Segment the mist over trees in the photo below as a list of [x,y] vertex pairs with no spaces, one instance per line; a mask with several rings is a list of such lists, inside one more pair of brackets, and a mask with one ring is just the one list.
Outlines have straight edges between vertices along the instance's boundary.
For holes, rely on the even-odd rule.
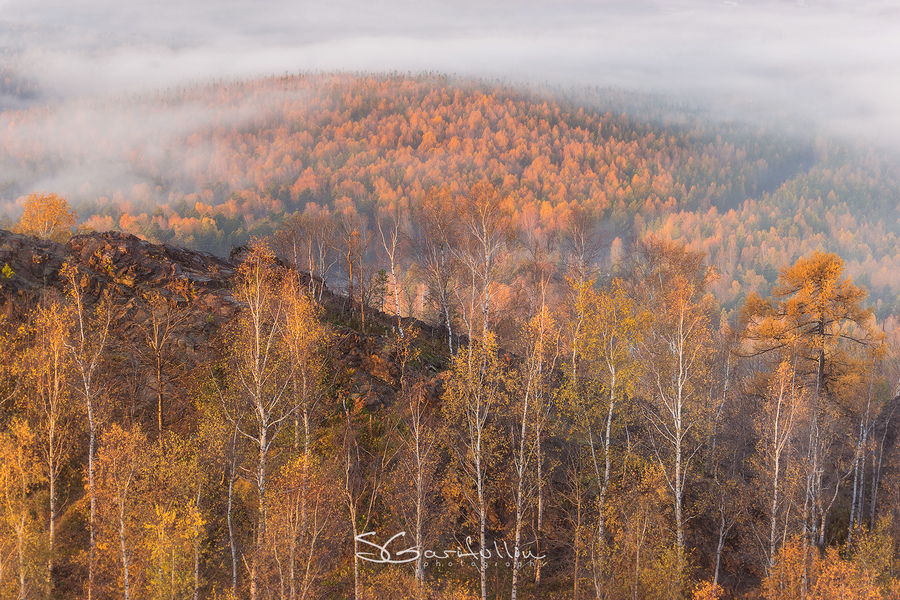
[[[178,116],[164,147],[135,150],[126,156],[141,182],[80,203],[76,215],[60,193],[32,194],[12,232],[0,232],[0,598],[45,598],[647,598],[891,598],[900,593],[897,416],[900,388],[900,339],[896,325],[898,171],[883,157],[864,148],[731,123],[669,121],[661,114],[612,114],[530,92],[437,77],[320,76],[275,78],[179,90],[161,98],[123,100],[122,109]],[[0,161],[25,161],[36,178],[56,169],[36,140],[31,147],[6,145]],[[166,105],[201,107],[206,119],[196,127]],[[22,112],[11,129],[47,116]],[[183,250],[161,242],[190,245],[232,258]]]
[[0,189],[4,209],[15,218],[23,195],[49,188],[67,197],[88,227],[101,231],[113,229],[224,255],[253,235],[271,235],[286,218],[313,203],[331,211],[349,204],[372,216],[409,204],[432,187],[446,185],[457,194],[486,178],[512,196],[510,209],[543,229],[560,230],[565,214],[577,206],[593,214],[626,243],[634,236],[650,234],[678,240],[706,253],[721,274],[712,287],[728,310],[736,309],[751,291],[766,295],[782,266],[818,249],[840,254],[849,275],[865,284],[879,318],[891,314],[900,292],[896,207],[900,201],[900,178],[893,157],[861,143],[823,137],[786,123],[714,119],[698,108],[675,106],[658,97],[620,91],[527,89],[436,75],[298,75],[177,88],[163,93],[98,99],[86,104],[6,112],[11,124],[1,134],[0,166],[13,175]]

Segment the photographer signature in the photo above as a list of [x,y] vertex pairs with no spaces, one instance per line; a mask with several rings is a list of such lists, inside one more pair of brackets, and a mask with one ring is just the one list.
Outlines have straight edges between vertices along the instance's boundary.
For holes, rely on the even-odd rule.
[[392,553],[388,548],[397,539],[406,536],[406,532],[400,532],[391,537],[382,545],[368,540],[377,533],[373,531],[360,534],[355,537],[356,541],[378,551],[357,551],[356,556],[360,559],[379,564],[402,564],[412,562],[422,557],[428,560],[447,560],[455,558],[462,559],[466,558],[503,559],[513,560],[516,554],[524,561],[546,558],[546,555],[535,556],[529,549],[522,552],[517,549],[510,551],[505,540],[502,547],[498,546],[497,541],[493,542],[494,549],[493,553],[489,548],[473,551],[471,535],[466,537],[466,549],[458,546],[456,550],[442,550],[440,554],[430,549],[423,552],[415,545]]

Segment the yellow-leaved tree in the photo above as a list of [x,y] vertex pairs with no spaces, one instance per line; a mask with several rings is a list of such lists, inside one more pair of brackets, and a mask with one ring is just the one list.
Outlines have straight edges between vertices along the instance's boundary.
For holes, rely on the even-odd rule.
[[71,237],[78,218],[75,210],[70,208],[68,202],[57,194],[44,192],[31,194],[25,200],[23,213],[14,228],[15,232],[64,243]]
[[675,572],[668,583],[675,582],[675,588],[682,586],[686,574],[685,507],[685,493],[691,471],[691,464],[704,440],[701,430],[703,403],[707,390],[713,348],[711,318],[715,311],[714,301],[706,289],[715,276],[715,269],[706,265],[705,256],[674,242],[650,238],[640,241],[633,276],[637,283],[637,302],[653,315],[648,330],[636,346],[645,374],[642,381],[647,401],[643,408],[649,423],[648,434],[674,504],[676,543]]
[[834,378],[830,364],[840,351],[842,342],[849,342],[864,346],[880,344],[880,335],[872,328],[871,310],[864,307],[866,289],[857,287],[849,278],[843,277],[844,261],[834,253],[813,252],[810,256],[798,259],[793,266],[782,268],[771,298],[763,299],[754,293],[749,296],[741,314],[744,335],[750,354],[757,355],[777,350],[790,350],[807,368],[798,368],[798,372],[813,370],[815,374],[815,390],[817,398],[829,391]]
[[27,389],[31,422],[36,425],[36,448],[48,486],[48,586],[53,591],[55,580],[56,526],[58,515],[59,478],[73,447],[76,434],[76,404],[72,392],[71,356],[67,347],[74,316],[70,307],[56,297],[48,295],[32,313],[33,341],[22,357],[20,375]]
[[148,471],[153,462],[145,459],[153,453],[145,435],[137,424],[125,429],[114,423],[104,431],[95,463],[95,487],[98,509],[95,522],[96,527],[95,579],[98,595],[102,597],[104,586],[109,595],[129,600],[140,593],[148,562],[143,548],[148,529],[151,537],[155,534],[153,520],[148,524],[147,492],[150,481]]
[[[265,242],[253,241],[249,255],[239,269],[233,297],[244,306],[234,321],[230,339],[229,386],[223,395],[223,406],[227,417],[241,437],[249,442],[247,453],[255,455],[256,465],[246,465],[244,469],[256,493],[257,506],[255,511],[248,510],[254,531],[249,564],[249,597],[254,600],[264,594],[271,565],[263,563],[270,538],[267,528],[268,506],[272,492],[269,482],[273,445],[282,427],[295,413],[293,389],[293,366],[286,358],[280,343],[285,331],[286,307],[279,282],[282,275],[277,268],[274,254]],[[237,583],[233,576],[232,588],[236,593]],[[237,557],[233,552],[233,565]]]
[[494,336],[488,331],[481,340],[474,339],[468,347],[460,350],[453,359],[450,377],[447,382],[443,398],[443,416],[448,449],[452,454],[456,466],[447,486],[449,494],[468,506],[473,530],[477,535],[478,549],[476,562],[480,578],[481,600],[488,598],[487,586],[488,568],[486,559],[490,558],[487,541],[487,524],[491,497],[496,485],[495,476],[497,457],[503,454],[503,438],[496,424],[496,416],[501,408],[509,403],[508,376]]
[[[37,591],[35,567],[37,563],[33,547],[34,519],[32,507],[34,489],[44,484],[35,447],[35,433],[26,421],[17,419],[12,422],[5,431],[0,432],[0,598],[29,598]],[[7,569],[2,568],[8,561],[10,574],[15,576],[15,582],[4,574]]]

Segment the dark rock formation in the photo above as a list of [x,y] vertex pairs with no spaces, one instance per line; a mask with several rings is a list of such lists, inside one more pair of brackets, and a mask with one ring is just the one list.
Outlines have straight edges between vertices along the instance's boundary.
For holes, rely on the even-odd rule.
[[[217,331],[231,320],[241,308],[233,298],[231,289],[241,262],[248,255],[245,247],[234,248],[230,259],[164,244],[153,244],[128,234],[110,232],[79,235],[62,244],[0,230],[0,312],[12,320],[21,319],[45,292],[65,294],[66,284],[61,272],[64,264],[76,266],[86,284],[87,302],[95,302],[103,293],[111,293],[117,308],[117,333],[122,360],[129,361],[130,348],[139,348],[150,317],[147,299],[156,292],[170,299],[184,312],[172,340],[183,368],[188,371],[216,355],[213,340]],[[375,329],[383,331],[388,335],[365,334],[343,326],[336,327],[330,350],[330,368],[344,379],[344,391],[358,406],[373,409],[394,404],[400,385],[400,366],[393,344],[396,318],[371,310],[369,319]],[[334,321],[343,310],[344,300],[324,289],[322,307]],[[436,333],[424,324],[404,318],[404,328],[417,327],[425,336]],[[440,382],[428,386],[429,393],[439,394]],[[185,285],[191,287],[190,299],[182,297],[183,291]],[[321,280],[315,279],[313,287],[322,286]],[[431,368],[427,379],[432,377],[437,369]],[[287,263],[279,262],[281,268],[291,268]]]

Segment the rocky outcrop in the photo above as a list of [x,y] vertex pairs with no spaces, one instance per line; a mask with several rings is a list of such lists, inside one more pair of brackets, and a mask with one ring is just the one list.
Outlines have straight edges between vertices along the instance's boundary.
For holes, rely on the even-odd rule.
[[109,232],[74,236],[65,245],[41,239],[0,230],[0,264],[3,271],[0,277],[0,303],[7,304],[49,288],[64,289],[61,271],[63,264],[73,265],[87,278],[89,294],[95,297],[105,290],[116,292],[123,298],[139,295],[143,291],[164,288],[169,284],[179,280],[191,283],[200,292],[224,291],[237,268],[236,262],[206,253],[150,243],[128,234]]
[[[155,291],[176,302],[183,313],[173,341],[187,370],[209,358],[215,333],[241,310],[232,295],[231,288],[241,262],[248,255],[245,247],[235,248],[229,258],[163,244],[153,244],[129,234],[110,232],[79,235],[62,244],[0,230],[0,312],[12,319],[21,318],[49,289],[64,294],[67,285],[61,272],[64,264],[73,265],[83,277],[88,301],[94,301],[106,292],[112,294],[119,310],[118,334],[126,347],[131,343],[138,347],[150,317],[147,300]],[[343,392],[358,406],[373,409],[394,404],[400,385],[401,367],[394,345],[394,336],[366,334],[338,325],[330,349],[330,366],[343,382]],[[338,320],[343,311],[344,300],[325,289],[323,296],[323,310],[332,312],[330,320]],[[395,325],[395,318],[372,310],[369,317],[375,328],[390,332]],[[191,288],[191,301],[183,301],[174,290],[187,285]],[[415,326],[427,336],[428,327],[404,318],[404,328]],[[440,393],[440,383],[438,377],[427,387],[429,395]],[[431,378],[438,370],[429,365],[427,377]],[[315,279],[313,287],[322,286],[321,280]],[[310,276],[303,274],[308,285]]]

